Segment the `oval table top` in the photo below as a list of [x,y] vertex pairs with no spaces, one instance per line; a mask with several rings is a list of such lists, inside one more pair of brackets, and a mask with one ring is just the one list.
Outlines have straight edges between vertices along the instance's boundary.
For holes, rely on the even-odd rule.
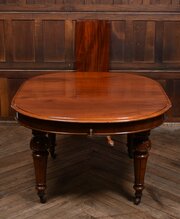
[[155,81],[146,77],[127,73],[97,72],[57,72],[34,77],[26,81],[20,88],[14,97],[11,105],[13,109],[19,113],[30,117],[44,120],[83,123],[105,123],[128,122],[142,120],[152,118],[163,114],[172,106],[167,96],[161,86]]

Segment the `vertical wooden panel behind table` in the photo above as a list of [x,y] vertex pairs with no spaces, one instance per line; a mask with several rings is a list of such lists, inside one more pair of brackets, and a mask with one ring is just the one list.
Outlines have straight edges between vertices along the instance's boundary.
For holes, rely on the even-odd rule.
[[64,21],[58,20],[45,20],[47,21],[43,21],[43,42],[44,60],[46,62],[57,62],[64,61],[65,51],[65,38],[64,40],[65,32],[64,34],[65,28]]
[[13,37],[13,57],[15,62],[34,62],[35,58],[35,49],[34,32],[35,27],[34,22],[33,20],[14,20],[12,21]]
[[170,22],[166,21],[165,23],[164,21],[164,27],[163,44],[163,62],[169,63],[167,62],[172,62],[177,63],[175,62],[180,62],[180,26],[180,21],[176,22]]
[[4,25],[4,21],[0,21],[0,62],[4,62],[5,60],[5,40]]
[[77,21],[76,23],[75,40],[75,51],[76,65],[76,69],[79,71],[108,71],[109,69],[109,47],[110,35],[110,24],[106,21],[99,21],[87,20],[85,21]]
[[125,22],[124,20],[122,21],[112,21],[111,24],[111,43],[110,45],[111,47],[110,52],[111,62],[114,66],[117,63],[122,63],[124,62],[125,44]]
[[141,62],[154,63],[155,59],[154,60],[155,42],[155,22],[151,21],[135,21],[133,25],[133,40],[134,44],[133,49],[134,53],[133,55],[134,61]]
[[0,117],[5,118],[3,117],[8,117],[9,115],[9,104],[8,89],[8,79],[4,78],[0,78]]
[[[106,72],[109,71],[109,64],[110,30],[110,26],[109,22],[105,21],[91,20],[85,20],[81,21],[77,21],[75,29],[75,49],[76,69],[77,71],[86,72],[83,74],[90,74],[90,72],[98,72],[102,71]],[[90,83],[92,85],[92,81],[82,79],[85,81],[81,84],[77,83],[76,85],[78,96],[82,96],[87,95],[84,91],[88,89]],[[97,75],[92,77],[94,82],[93,85],[94,89],[92,89],[91,94],[92,98],[96,94],[92,91],[98,90],[102,86],[104,86],[104,83],[108,83],[108,80],[104,80],[103,85],[101,84],[101,80]],[[78,75],[82,78],[82,74],[77,72],[76,74],[80,74]],[[100,94],[105,96],[105,93]]]

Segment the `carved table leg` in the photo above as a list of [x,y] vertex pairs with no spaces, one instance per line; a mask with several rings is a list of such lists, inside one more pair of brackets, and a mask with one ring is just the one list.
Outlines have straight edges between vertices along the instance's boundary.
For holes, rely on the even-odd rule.
[[148,153],[150,149],[151,145],[151,143],[148,137],[150,135],[150,131],[145,131],[147,132],[143,132],[135,134],[134,137],[135,150],[134,155],[134,166],[135,182],[134,186],[135,192],[135,198],[134,202],[137,206],[141,201],[142,191],[143,191],[144,187],[144,180],[146,168],[147,160],[149,153]]
[[31,148],[33,153],[32,153],[34,164],[36,181],[36,185],[37,193],[40,199],[41,203],[45,203],[46,201],[45,193],[46,185],[46,174],[47,164],[48,152],[47,150],[49,146],[49,140],[46,135],[46,133],[41,132],[32,130],[34,131],[32,132],[33,136],[30,143],[30,148]]
[[134,134],[128,134],[127,137],[127,142],[128,152],[129,158],[132,158],[130,159],[134,158],[134,153],[135,149],[134,144]]
[[54,160],[56,157],[55,149],[56,143],[56,134],[54,133],[49,133],[48,135],[50,143],[49,151],[51,155],[51,156]]

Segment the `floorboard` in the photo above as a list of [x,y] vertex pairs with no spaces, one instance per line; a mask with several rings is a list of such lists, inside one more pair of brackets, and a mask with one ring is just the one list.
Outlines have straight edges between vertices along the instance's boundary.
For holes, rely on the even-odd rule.
[[151,137],[152,143],[145,181],[146,187],[143,193],[142,203],[136,207],[132,202],[133,192],[133,161],[128,158],[126,144],[126,135],[112,137],[115,142],[115,147],[108,146],[106,138],[102,137],[66,136],[57,135],[57,157],[55,161],[48,157],[47,184],[47,194],[48,200],[46,204],[40,204],[34,186],[34,173],[31,152],[29,148],[29,143],[31,136],[31,131],[16,124],[0,124],[0,219],[46,219],[55,218],[66,219],[70,218],[77,219],[156,219],[180,219],[180,161],[179,157],[180,149],[180,125],[164,125],[152,131]]

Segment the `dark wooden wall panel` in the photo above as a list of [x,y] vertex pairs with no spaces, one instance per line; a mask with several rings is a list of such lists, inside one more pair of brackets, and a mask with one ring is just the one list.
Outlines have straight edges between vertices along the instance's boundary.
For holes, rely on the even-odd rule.
[[133,60],[136,61],[145,61],[146,45],[146,21],[137,21],[133,23],[133,45]]
[[53,3],[56,1],[52,0],[26,0],[27,4],[40,4],[49,3]]
[[144,58],[144,60],[151,63],[154,62],[155,58],[155,22],[151,21],[148,21],[146,24],[145,41]]
[[9,100],[8,93],[9,95],[8,79],[6,78],[0,78],[0,115],[3,117],[8,117],[9,115],[9,104],[10,106]]
[[60,4],[58,3],[65,4],[70,4],[74,3],[79,4],[113,4],[111,5],[120,4],[159,4],[164,5],[169,4],[167,5],[175,4],[179,4],[179,0],[0,0],[0,3],[3,4],[17,4],[17,3],[21,5],[26,4]]
[[29,69],[40,69],[44,68],[57,69],[55,68],[62,69],[67,68],[67,61],[71,60],[71,63],[68,63],[68,68],[72,69],[73,55],[74,50],[73,47],[73,31],[71,27],[73,26],[73,21],[67,21],[59,19],[46,19],[46,16],[43,17],[45,18],[41,19],[37,18],[39,17],[27,19],[29,18],[22,19],[22,18],[0,20],[0,69],[16,69],[20,68]]
[[[16,92],[20,86],[25,80],[24,78],[9,78],[7,81],[8,97],[8,102],[11,103],[11,101]],[[14,110],[13,112],[12,108],[7,107],[9,108],[8,116],[11,118],[15,117],[14,116]]]
[[83,2],[85,2],[85,4],[113,4],[114,1],[112,0],[87,0]]
[[[169,4],[169,5],[173,4],[172,0],[151,0],[150,3],[153,4]],[[176,3],[176,2],[175,1],[175,3]]]
[[119,62],[119,66],[120,65],[124,62],[124,63],[129,62],[138,63],[136,62],[147,63],[155,63],[155,55],[154,57],[155,49],[155,22],[153,21],[112,21],[112,25],[111,26],[112,30],[111,53],[111,59],[112,61],[111,65],[113,69],[113,62]]
[[56,0],[55,3],[57,4],[61,3],[62,5],[64,2],[64,0]]
[[134,31],[133,32],[133,43],[134,41],[133,55],[134,61],[137,61],[154,63],[155,59],[154,61],[155,42],[155,22],[147,21],[136,21],[135,23],[134,21],[133,27]]
[[28,20],[14,20],[12,21],[12,25],[13,43],[12,41],[13,47],[13,61],[16,62],[34,62],[35,60],[35,44],[34,37],[35,39],[34,31],[35,27],[34,25],[34,21]]
[[51,21],[46,20],[44,21],[43,22],[43,41],[44,61],[47,62],[61,62],[65,61],[65,25],[64,21]]
[[84,4],[85,2],[85,0],[77,0],[75,3],[74,0],[64,0],[64,2],[62,3],[67,4],[74,4],[72,3],[79,4]]
[[0,78],[0,115],[1,119],[13,119],[14,117],[14,112],[10,107],[11,101],[17,90],[24,81],[26,79],[22,79],[17,77],[18,78]]
[[0,20],[0,62],[4,62],[5,60],[5,39],[4,36],[5,38],[4,25],[4,21],[2,20]]
[[[133,69],[149,69],[160,70],[164,68],[172,70],[179,69],[180,67],[180,21],[177,19],[173,21],[161,21],[155,20],[151,21],[145,20],[129,20],[111,21],[111,30],[111,69],[115,70],[118,69],[129,69],[130,66]],[[131,66],[128,64],[131,63]]]
[[176,21],[178,22],[164,22],[164,29],[163,46],[163,61],[166,62],[180,62],[180,21]]
[[172,99],[173,105],[173,113],[172,113],[174,118],[177,118],[175,117],[179,118],[180,114],[180,79],[176,80],[173,80],[173,95]]
[[124,61],[125,45],[125,21],[112,21],[111,26],[111,50],[110,48],[111,55],[111,61],[114,62],[122,62]]
[[15,10],[15,11],[19,10],[30,11],[68,11],[66,12],[75,11],[130,11],[180,11],[180,4],[179,0],[15,0],[0,0],[0,4],[3,6],[0,9],[0,10],[4,11],[8,10],[10,11]]

